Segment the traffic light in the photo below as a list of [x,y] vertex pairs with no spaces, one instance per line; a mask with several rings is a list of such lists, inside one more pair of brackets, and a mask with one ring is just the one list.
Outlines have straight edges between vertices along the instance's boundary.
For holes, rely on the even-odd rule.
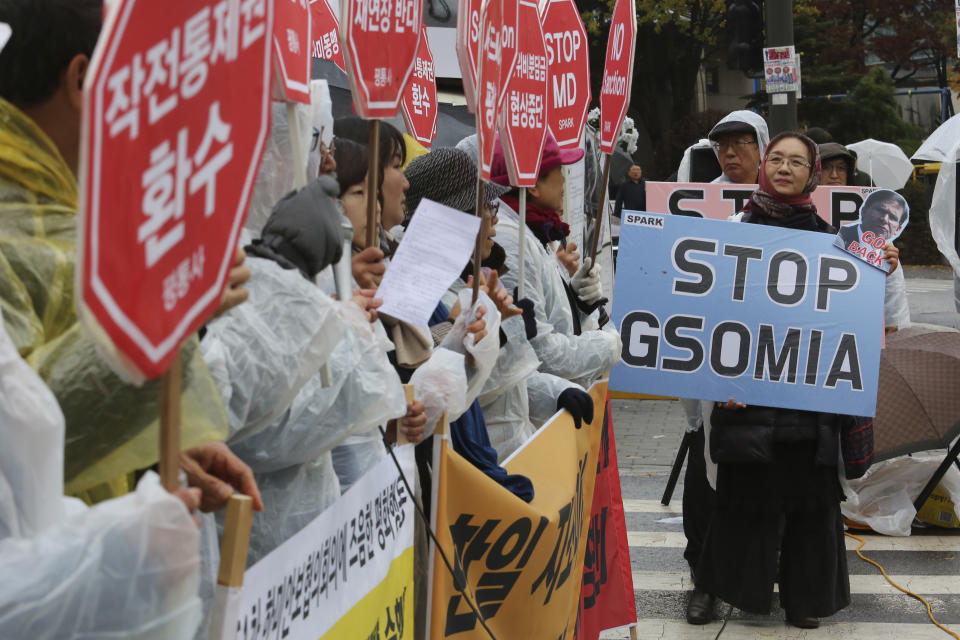
[[763,57],[764,29],[763,10],[761,0],[728,0],[726,16],[727,31],[729,39],[728,56],[728,68],[743,70],[748,76],[757,77],[762,76],[763,66]]

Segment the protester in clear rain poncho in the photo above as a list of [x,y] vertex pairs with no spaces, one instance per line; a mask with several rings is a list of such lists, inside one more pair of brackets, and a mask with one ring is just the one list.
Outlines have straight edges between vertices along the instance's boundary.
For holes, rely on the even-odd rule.
[[[84,334],[77,319],[74,289],[78,186],[75,178],[79,160],[81,85],[100,30],[103,7],[99,0],[8,0],[0,6],[0,20],[10,25],[13,35],[0,54],[0,306],[14,344],[55,394],[66,418],[65,491],[92,501],[130,491],[129,473],[156,463],[160,381],[138,387],[118,377],[98,355],[98,346]],[[197,347],[195,337],[183,346],[182,443],[186,448],[223,437],[227,422],[218,395]],[[222,462],[231,457],[225,448],[212,447],[206,456],[183,461],[191,480],[205,487],[204,504],[213,507],[223,503],[209,493],[229,489],[202,469],[213,456]],[[232,268],[221,310],[244,300],[245,267]],[[231,458],[226,479],[235,486],[251,488],[252,476]]]
[[[350,220],[354,230],[353,244],[354,248],[353,274],[355,281],[363,280],[374,286],[378,284],[384,270],[382,259],[370,262],[355,259],[365,253],[358,249],[363,243],[366,231],[366,205],[368,196],[366,188],[367,160],[367,147],[335,137],[335,159],[337,167],[337,178],[344,215]],[[386,453],[381,433],[377,426],[385,421],[369,420],[332,451],[334,465],[343,493],[351,486]],[[378,321],[372,325],[375,338],[368,348],[369,354],[366,359],[375,361],[381,378],[386,381],[399,379],[386,354],[395,348],[388,339],[383,325]],[[416,442],[422,437],[425,418],[422,414],[422,407],[417,401],[400,421],[409,440]],[[429,357],[429,337],[415,331],[395,327],[394,333],[402,332],[414,360],[426,349],[425,357]],[[368,412],[378,410],[361,392],[351,396],[353,403],[357,403]],[[372,377],[369,382],[373,394],[383,393],[382,384]],[[390,425],[392,430],[387,437],[395,438],[395,425]],[[391,416],[404,416],[403,409]],[[374,247],[373,253],[381,251]],[[397,383],[402,398],[402,390]]]
[[[531,301],[517,301],[523,313],[501,310],[503,339],[496,363],[478,398],[491,444],[496,449],[500,463],[532,436],[536,429],[560,409],[569,408],[578,424],[585,416],[585,411],[589,408],[588,422],[592,417],[592,401],[581,387],[564,379],[537,370],[540,363],[528,340],[536,335],[535,312]],[[440,148],[411,162],[406,171],[410,186],[406,200],[409,211],[414,212],[422,199],[426,198],[471,214],[476,204],[476,169],[466,153],[458,149]],[[495,279],[506,273],[505,252],[494,240],[497,219],[494,215],[491,236],[486,239],[483,270],[487,279]],[[473,269],[472,261],[442,299],[443,305],[453,309],[459,292],[466,287]],[[509,189],[491,183],[484,183],[486,202],[492,203]]]
[[[537,335],[529,341],[541,362],[540,371],[573,381],[585,387],[604,374],[620,359],[620,337],[612,328],[596,329],[596,309],[603,301],[599,283],[599,268],[582,265],[567,284],[554,250],[554,242],[562,242],[567,232],[567,225],[561,221],[557,212],[562,206],[563,179],[560,166],[578,160],[583,154],[582,150],[562,151],[548,133],[537,186],[528,190],[527,209],[526,250],[524,260],[525,296],[534,303]],[[516,209],[516,193],[512,192],[499,200],[497,239],[505,251],[507,271],[502,280],[509,291],[517,288],[519,273],[519,215]],[[494,181],[504,186],[509,184],[502,147],[498,139],[492,170]],[[475,149],[475,136],[458,142],[458,149]]]
[[155,473],[144,475],[133,493],[88,508],[77,499],[63,497],[64,419],[52,393],[19,354],[0,321],[0,463],[0,576],[0,637],[41,639],[120,638],[190,638],[200,621],[199,576],[199,533],[183,502],[199,506],[198,489],[181,490],[183,501],[163,490]]

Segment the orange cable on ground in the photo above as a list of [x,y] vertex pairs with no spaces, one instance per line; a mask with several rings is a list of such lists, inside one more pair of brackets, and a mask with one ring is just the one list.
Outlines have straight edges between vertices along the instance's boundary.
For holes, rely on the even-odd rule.
[[922,602],[926,607],[927,613],[932,623],[949,635],[958,640],[960,640],[960,635],[952,631],[935,619],[929,602],[921,596],[908,590],[893,582],[887,574],[884,568],[877,562],[865,556],[861,550],[867,542],[865,540],[846,531],[845,535],[859,542],[856,552],[861,559],[877,567],[880,571],[885,579],[893,586],[902,592]]

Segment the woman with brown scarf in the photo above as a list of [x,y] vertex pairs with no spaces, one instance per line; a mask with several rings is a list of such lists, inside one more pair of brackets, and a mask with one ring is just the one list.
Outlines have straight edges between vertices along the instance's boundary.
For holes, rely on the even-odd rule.
[[[731,400],[713,407],[709,444],[712,459],[718,464],[717,501],[696,573],[697,588],[717,596],[732,605],[752,613],[769,613],[774,582],[779,582],[780,602],[790,623],[801,628],[819,627],[819,618],[831,615],[850,604],[850,591],[839,502],[843,499],[838,474],[840,426],[851,416],[770,407],[746,406]],[[810,195],[820,182],[821,168],[817,145],[801,134],[783,133],[772,139],[760,169],[759,185],[742,213],[743,222],[834,234],[837,230],[818,216]],[[895,267],[898,252],[891,246],[886,255]]]

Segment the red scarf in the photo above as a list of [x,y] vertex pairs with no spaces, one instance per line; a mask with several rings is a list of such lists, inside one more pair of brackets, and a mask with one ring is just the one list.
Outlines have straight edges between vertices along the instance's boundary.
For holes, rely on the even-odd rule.
[[[526,207],[526,225],[544,245],[553,240],[563,241],[569,233],[569,225],[562,221],[558,213],[554,210],[546,209],[530,203],[528,199]],[[500,199],[520,215],[519,195],[517,190],[504,195]]]

